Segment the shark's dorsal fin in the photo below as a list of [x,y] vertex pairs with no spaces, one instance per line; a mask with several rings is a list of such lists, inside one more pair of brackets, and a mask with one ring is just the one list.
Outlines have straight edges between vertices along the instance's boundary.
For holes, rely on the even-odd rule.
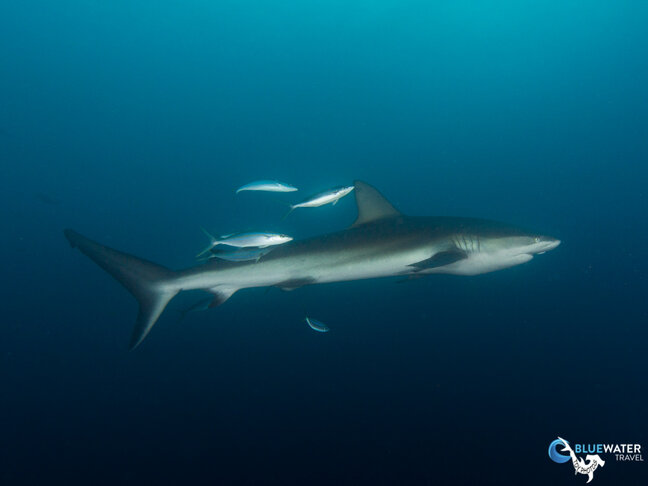
[[355,190],[355,194],[358,211],[358,217],[352,226],[356,226],[386,218],[401,216],[401,213],[374,187],[362,181],[358,180],[354,182]]

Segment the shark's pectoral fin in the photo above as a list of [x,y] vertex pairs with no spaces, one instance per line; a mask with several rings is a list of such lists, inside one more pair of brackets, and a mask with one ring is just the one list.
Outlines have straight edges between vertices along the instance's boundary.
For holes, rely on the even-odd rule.
[[222,304],[230,298],[239,288],[223,287],[219,286],[208,290],[215,296],[209,305],[209,308],[213,308]]
[[362,181],[356,180],[354,183],[356,200],[358,211],[358,215],[353,227],[387,218],[402,216],[400,212],[376,189],[370,185]]
[[275,287],[277,287],[284,291],[291,291],[306,285],[310,285],[311,284],[316,283],[316,280],[312,278],[300,278],[298,279],[292,279],[283,281],[276,284],[275,283]]
[[439,252],[429,258],[409,265],[411,267],[417,272],[433,268],[445,266],[467,258],[467,252],[457,249],[450,250]]

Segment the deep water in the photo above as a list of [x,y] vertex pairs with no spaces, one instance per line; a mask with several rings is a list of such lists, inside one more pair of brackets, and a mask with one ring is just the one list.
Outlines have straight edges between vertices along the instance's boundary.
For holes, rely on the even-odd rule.
[[[648,7],[640,2],[331,1],[327,2],[195,1],[42,1],[0,2],[0,178],[2,298],[0,341],[0,484],[87,484],[398,484],[579,485],[587,479],[547,457],[548,444],[559,435],[575,443],[639,443],[648,448],[647,328],[648,264]],[[436,276],[399,284],[389,279],[311,286],[290,292],[243,290],[217,309],[188,314],[181,324],[177,312],[203,296],[197,292],[176,297],[142,346],[126,351],[138,304],[119,284],[64,240],[62,229],[70,227],[100,242],[172,268],[189,267],[205,242],[200,226],[221,234],[244,230],[282,231],[300,238],[345,228],[356,218],[352,196],[333,206],[297,211],[282,221],[288,201],[357,179],[372,183],[405,214],[471,216],[508,222],[562,239],[562,246],[521,266],[475,277]],[[592,484],[648,485],[647,463],[622,463],[607,455]],[[303,189],[297,194],[233,193],[239,185],[265,177],[283,180]],[[305,314],[323,321],[332,332],[316,333],[303,322]]]

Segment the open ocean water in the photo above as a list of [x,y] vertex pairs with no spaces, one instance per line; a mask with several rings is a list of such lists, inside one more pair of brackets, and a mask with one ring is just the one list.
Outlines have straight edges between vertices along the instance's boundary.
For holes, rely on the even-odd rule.
[[[222,485],[252,484],[537,485],[583,485],[588,478],[548,458],[548,445],[559,436],[573,444],[648,444],[647,328],[648,268],[648,6],[644,2],[388,1],[24,1],[0,2],[0,177],[2,300],[0,335],[0,484],[5,485]],[[399,284],[392,278],[310,286],[293,291],[242,290],[219,308],[189,314],[180,324],[177,313],[201,297],[196,291],[176,297],[142,345],[126,351],[138,304],[118,283],[65,241],[62,230],[68,226],[106,245],[176,269],[189,267],[206,241],[200,227],[222,234],[246,230],[280,231],[301,238],[344,229],[357,215],[353,195],[332,206],[298,210],[282,221],[289,201],[357,179],[373,184],[406,215],[483,216],[560,238],[562,246],[521,266],[473,277],[438,275]],[[606,464],[595,471],[593,485],[648,485],[648,464],[601,454]],[[269,177],[299,186],[298,194],[233,193],[243,183]],[[332,332],[315,333],[303,321],[306,314],[323,321]]]

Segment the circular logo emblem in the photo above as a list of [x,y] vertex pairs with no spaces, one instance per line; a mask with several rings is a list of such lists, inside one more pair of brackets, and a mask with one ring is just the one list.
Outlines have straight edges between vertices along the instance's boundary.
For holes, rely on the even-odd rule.
[[562,454],[557,451],[558,446],[564,446],[569,443],[559,439],[555,439],[549,446],[548,453],[551,460],[557,463],[564,463],[570,460],[570,456]]

